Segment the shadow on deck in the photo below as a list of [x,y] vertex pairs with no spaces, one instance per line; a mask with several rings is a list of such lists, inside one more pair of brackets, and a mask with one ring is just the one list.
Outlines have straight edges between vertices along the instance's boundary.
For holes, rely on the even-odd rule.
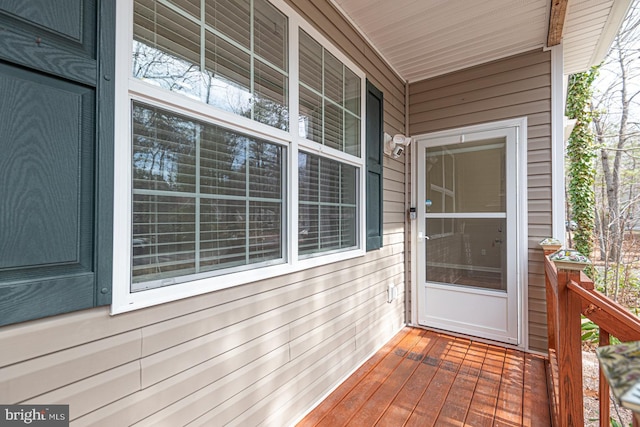
[[544,357],[426,330],[406,327],[352,375],[301,421],[298,426],[434,426],[523,426],[542,427],[551,426]]

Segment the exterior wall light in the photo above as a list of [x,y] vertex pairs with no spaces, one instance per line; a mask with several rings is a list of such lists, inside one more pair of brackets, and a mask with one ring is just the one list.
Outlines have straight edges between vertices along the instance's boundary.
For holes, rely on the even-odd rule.
[[411,144],[412,138],[405,136],[401,134],[397,134],[392,137],[386,133],[384,135],[384,153],[391,157],[395,159],[399,158],[404,152],[406,148]]

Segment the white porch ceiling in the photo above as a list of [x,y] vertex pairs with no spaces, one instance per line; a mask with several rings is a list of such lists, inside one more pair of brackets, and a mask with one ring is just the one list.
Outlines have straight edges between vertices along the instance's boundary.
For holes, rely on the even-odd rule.
[[[403,79],[413,82],[546,46],[551,0],[332,0],[334,4],[373,45]],[[598,62],[603,58],[626,12],[631,0],[569,0],[563,35],[563,42],[565,54],[565,73],[581,71]]]

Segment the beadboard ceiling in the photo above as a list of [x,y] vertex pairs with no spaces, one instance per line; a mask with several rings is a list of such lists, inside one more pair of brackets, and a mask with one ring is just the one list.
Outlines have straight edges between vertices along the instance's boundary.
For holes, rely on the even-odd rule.
[[[546,44],[552,0],[332,0],[334,4],[373,45],[403,79],[413,82],[542,47]],[[565,55],[565,74],[581,71],[598,62],[603,58],[632,0],[569,0],[563,34],[563,43]]]

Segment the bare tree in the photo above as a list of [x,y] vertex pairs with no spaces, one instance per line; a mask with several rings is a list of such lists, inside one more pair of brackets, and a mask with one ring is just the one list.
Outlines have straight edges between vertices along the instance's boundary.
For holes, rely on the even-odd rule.
[[[638,176],[634,169],[638,151],[639,119],[640,110],[638,103],[640,91],[640,2],[635,0],[600,70],[600,76],[596,82],[592,107],[594,114],[594,124],[600,159],[596,189],[596,229],[601,260],[605,262],[605,283],[613,283],[612,295],[617,297],[620,280],[620,271],[617,267],[625,261],[625,240],[633,229],[633,219],[638,207]],[[613,265],[613,280],[606,276]]]

